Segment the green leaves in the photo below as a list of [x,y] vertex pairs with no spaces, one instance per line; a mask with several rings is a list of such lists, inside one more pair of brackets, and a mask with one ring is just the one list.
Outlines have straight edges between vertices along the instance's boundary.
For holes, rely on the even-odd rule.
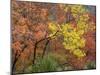
[[42,59],[43,58],[38,58],[37,63],[36,64],[32,66],[32,72],[45,72],[52,71],[56,71],[58,67],[58,63],[55,61],[54,57],[53,57],[49,55],[47,55],[47,56]]

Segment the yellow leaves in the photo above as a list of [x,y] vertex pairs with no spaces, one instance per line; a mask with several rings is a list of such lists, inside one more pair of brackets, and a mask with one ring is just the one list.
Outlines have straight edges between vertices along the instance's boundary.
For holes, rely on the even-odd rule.
[[79,5],[73,5],[75,6],[71,6],[71,12],[76,13],[80,11],[78,10],[81,10]]
[[[83,14],[86,13],[87,10],[86,10],[84,6],[80,5],[69,5],[70,9],[71,9],[71,13],[77,22],[80,17],[81,19],[80,15],[81,17],[83,15],[84,17],[85,19],[83,20],[85,20],[89,19],[85,17],[87,17],[87,14],[84,15]],[[82,17],[82,19],[83,19],[83,18]]]
[[58,28],[55,23],[49,23],[49,27],[50,31],[57,31]]
[[[63,8],[60,10],[64,9],[64,13],[66,13],[69,17],[73,19],[74,23],[72,24],[75,24],[75,28],[74,26],[73,28],[71,24],[72,20],[67,20],[70,21],[65,24],[58,23],[61,25],[59,25],[53,22],[49,23],[48,27],[50,31],[49,37],[50,36],[52,38],[57,38],[58,35],[60,35],[62,40],[62,43],[65,49],[72,53],[74,55],[80,58],[85,56],[86,55],[84,51],[82,50],[81,49],[85,47],[85,39],[82,37],[84,34],[88,29],[88,25],[89,15],[85,13],[86,9],[81,5],[71,5],[67,6],[60,4],[60,8]],[[58,34],[56,36],[52,36],[59,30]]]
[[76,57],[81,58],[85,56],[86,56],[85,52],[77,47],[76,45],[67,44],[64,42],[63,44],[65,48],[65,49],[69,50],[69,52],[76,56]]
[[71,35],[69,34],[72,32],[73,28],[73,26],[72,28],[70,24],[64,24],[62,25],[61,26],[61,32],[63,36]]
[[88,25],[90,24],[87,23],[89,19],[89,15],[88,14],[84,14],[80,16],[78,21],[77,22],[77,28],[78,34],[83,35],[86,31],[87,33],[88,28],[89,29]]
[[69,7],[65,7],[64,10],[66,12],[68,12]]
[[85,11],[85,7],[84,9],[82,5],[71,5],[71,12],[74,13],[78,13],[76,14],[81,13],[83,13]]
[[57,34],[56,34],[58,30],[58,26],[54,23],[49,23],[49,26],[48,27],[51,33],[50,35],[49,33],[49,37],[54,38],[56,38]]
[[82,38],[80,41],[80,44],[81,48],[85,46],[85,39]]
[[84,14],[80,16],[80,21],[84,21],[85,22],[89,20],[89,15],[88,14]]
[[71,25],[68,23],[69,24],[64,24],[62,25],[62,29],[65,30],[72,29]]
[[92,21],[89,25],[88,31],[92,31],[96,30],[96,26]]
[[70,49],[70,45],[68,44],[65,43],[67,42],[63,42],[64,48],[66,49]]
[[[62,28],[62,34],[64,39],[63,39],[63,44],[65,49],[69,50],[69,52],[73,53],[75,56],[77,56],[79,59],[80,57],[84,57],[85,56],[85,53],[80,50],[80,48],[83,48],[85,46],[85,39],[83,38],[81,36],[84,34],[84,30],[77,30],[77,29],[72,27],[71,24],[63,24],[61,28]],[[80,37],[81,37],[81,38]]]
[[[77,28],[73,28],[71,24],[69,23],[67,24],[57,25],[53,23],[51,23],[50,22],[49,27],[51,31],[53,33],[48,36],[52,36],[58,29],[60,34],[59,35],[63,37],[63,43],[62,43],[65,49],[68,50],[70,51],[68,52],[70,52],[77,57],[80,58],[85,56],[85,52],[84,52],[81,50],[79,50],[85,46],[85,40],[86,39],[82,38],[82,36],[84,33],[86,26],[85,24],[84,26],[84,21],[82,25],[80,22],[80,26],[79,24]],[[56,38],[56,36],[55,36],[51,38]],[[61,27],[58,27],[59,26]]]
[[73,51],[73,54],[77,56],[78,58],[82,58],[82,57],[86,56],[85,52],[79,49],[77,49]]
[[78,33],[79,35],[83,35],[84,34],[84,30],[79,30]]
[[53,35],[56,33],[53,33],[48,36],[52,38],[52,39],[57,37],[55,36],[57,35]]
[[80,31],[82,33],[87,32],[88,28],[88,26],[87,22],[81,21],[79,20],[77,24],[77,28],[78,32]]

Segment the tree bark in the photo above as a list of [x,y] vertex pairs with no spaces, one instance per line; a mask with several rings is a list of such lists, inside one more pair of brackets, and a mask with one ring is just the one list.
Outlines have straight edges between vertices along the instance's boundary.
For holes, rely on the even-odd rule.
[[38,43],[38,42],[35,43],[34,52],[33,61],[33,65],[35,63],[36,55],[36,51]]
[[43,58],[45,54],[47,46],[50,40],[47,40],[45,44],[45,46],[43,50],[42,57]]
[[21,52],[18,56],[17,58],[16,55],[17,57],[17,53],[15,54],[15,58],[13,63],[12,66],[12,75],[13,75],[15,70],[15,66],[18,60],[21,55],[21,54],[25,49],[27,46],[28,45],[25,45]]

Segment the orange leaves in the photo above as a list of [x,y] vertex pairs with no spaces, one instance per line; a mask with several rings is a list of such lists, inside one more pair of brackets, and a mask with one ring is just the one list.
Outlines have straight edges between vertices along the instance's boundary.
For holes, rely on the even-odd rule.
[[20,42],[16,41],[18,42],[16,42],[12,44],[12,48],[17,50],[21,50],[21,46]]
[[34,39],[38,41],[46,37],[47,31],[46,33],[47,28],[46,30],[46,25],[42,23],[43,24],[39,23],[39,25],[38,23],[35,29],[34,35]]
[[19,25],[15,27],[16,29],[16,33],[18,34],[22,34],[23,36],[26,32],[27,28],[27,26],[19,26]]
[[13,53],[16,54],[16,52],[18,56],[21,52],[21,46],[20,42],[16,41],[18,42],[13,43],[12,45]]
[[20,17],[17,23],[17,25],[22,26],[26,25],[27,23],[27,19],[23,17]]

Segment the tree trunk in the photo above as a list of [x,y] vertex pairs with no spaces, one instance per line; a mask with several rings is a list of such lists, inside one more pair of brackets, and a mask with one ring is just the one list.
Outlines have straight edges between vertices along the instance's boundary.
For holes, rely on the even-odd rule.
[[45,54],[47,46],[49,42],[49,40],[47,40],[45,44],[45,46],[43,50],[42,57],[43,58]]
[[35,63],[36,55],[36,50],[38,43],[38,42],[35,43],[34,52],[33,61],[33,65]]

